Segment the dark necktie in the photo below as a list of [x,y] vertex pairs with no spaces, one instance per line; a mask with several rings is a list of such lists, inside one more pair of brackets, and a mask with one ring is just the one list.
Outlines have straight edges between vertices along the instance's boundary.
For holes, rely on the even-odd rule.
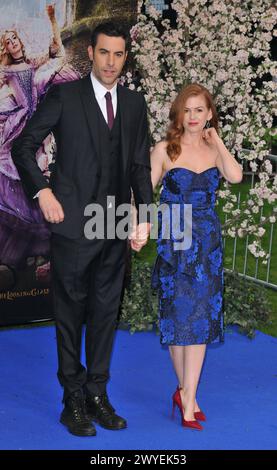
[[110,130],[112,129],[114,120],[114,113],[113,109],[111,93],[109,92],[108,91],[105,95],[106,101],[106,105],[108,122],[108,126]]

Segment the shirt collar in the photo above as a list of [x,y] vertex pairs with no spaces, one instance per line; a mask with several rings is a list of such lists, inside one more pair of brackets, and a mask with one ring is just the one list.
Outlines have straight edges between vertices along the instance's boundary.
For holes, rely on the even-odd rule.
[[109,90],[102,85],[93,74],[92,71],[90,74],[91,80],[95,94],[99,99],[101,99],[105,97],[105,95],[108,91],[111,93],[112,99],[116,96],[117,88],[117,82],[113,87],[113,88]]

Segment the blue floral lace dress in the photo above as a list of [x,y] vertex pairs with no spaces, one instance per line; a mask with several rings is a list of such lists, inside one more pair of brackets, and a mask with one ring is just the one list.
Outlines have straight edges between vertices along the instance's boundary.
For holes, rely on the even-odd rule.
[[[205,344],[223,341],[223,250],[220,221],[215,210],[216,193],[219,183],[220,173],[216,167],[212,167],[200,173],[196,173],[188,169],[179,167],[169,170],[165,175],[162,182],[163,186],[160,198],[160,206],[164,204],[169,208],[168,212],[158,212],[158,222],[157,256],[152,275],[152,287],[158,290],[161,340],[161,344],[176,345],[182,345]],[[176,233],[173,229],[178,208],[180,215],[178,222],[181,231],[185,234],[185,226],[190,223],[191,229],[191,238],[186,235],[176,238]],[[168,225],[170,232],[166,238],[163,234],[162,226]],[[180,243],[184,242],[186,236],[189,247],[185,249],[180,249]],[[191,209],[191,219],[185,213],[185,207]]]

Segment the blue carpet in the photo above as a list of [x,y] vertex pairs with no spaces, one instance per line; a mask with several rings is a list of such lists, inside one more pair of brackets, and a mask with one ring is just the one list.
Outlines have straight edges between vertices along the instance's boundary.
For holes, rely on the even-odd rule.
[[160,346],[158,336],[154,333],[138,333],[131,335],[126,331],[118,331],[115,343],[109,389],[111,400],[120,414],[128,419],[128,429],[120,431],[107,431],[97,425],[97,437],[73,437],[58,421],[62,407],[61,402],[62,391],[56,379],[56,351],[54,326],[0,331],[1,356],[0,377],[0,420],[1,424],[0,449],[87,449],[91,450],[116,449],[246,449],[276,449],[277,437],[277,339],[258,332],[254,340],[250,340],[233,329],[228,329],[224,344],[209,346],[199,387],[198,400],[208,419],[202,432],[188,430],[181,428],[179,415],[172,421],[170,396],[177,385],[167,350]]

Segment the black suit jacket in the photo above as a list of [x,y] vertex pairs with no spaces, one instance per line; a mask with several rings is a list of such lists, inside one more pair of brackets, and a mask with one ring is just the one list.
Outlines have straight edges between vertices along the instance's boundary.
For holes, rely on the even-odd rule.
[[[85,221],[84,209],[87,204],[96,201],[97,192],[101,174],[100,148],[97,113],[97,103],[89,75],[83,79],[58,85],[51,88],[46,97],[37,109],[21,134],[15,141],[12,148],[12,157],[16,166],[26,193],[32,198],[41,189],[50,187],[63,206],[65,217],[63,223],[51,225],[53,232],[61,234],[69,238],[77,238],[82,235]],[[132,188],[137,208],[139,204],[150,204],[152,200],[152,188],[150,172],[149,145],[146,104],[143,95],[118,85],[117,90],[121,116],[121,147],[122,169],[119,182],[121,203],[129,203]],[[38,166],[35,158],[36,152],[44,139],[52,130],[57,144],[56,164],[48,182],[44,176]]]

